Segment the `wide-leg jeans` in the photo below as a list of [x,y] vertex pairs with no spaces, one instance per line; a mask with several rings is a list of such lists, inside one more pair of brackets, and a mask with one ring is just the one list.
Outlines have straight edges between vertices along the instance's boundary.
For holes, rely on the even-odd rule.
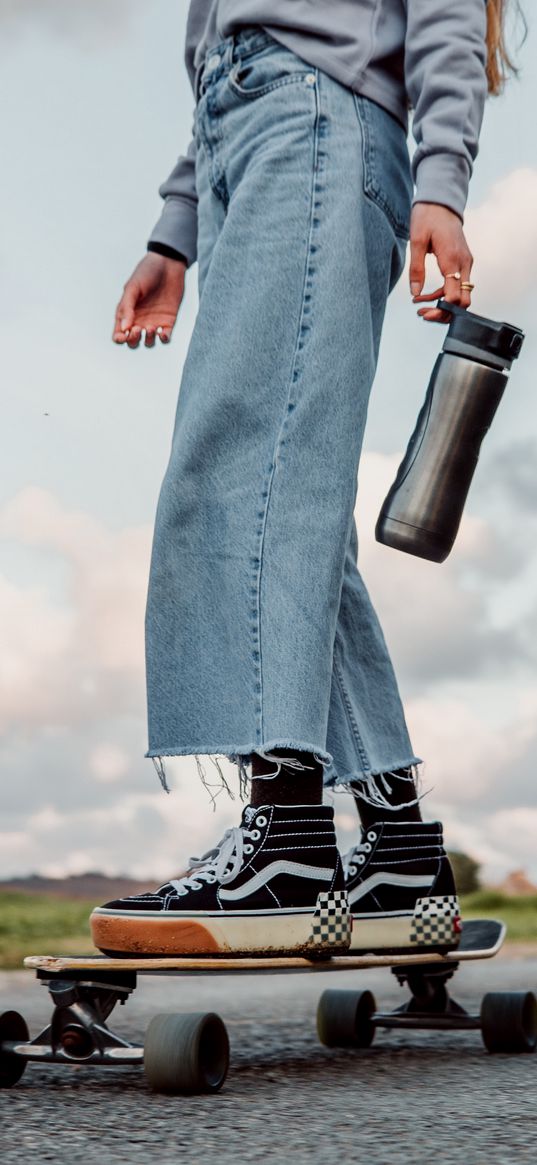
[[257,27],[212,45],[205,58],[195,113],[199,306],[180,385],[171,452],[158,500],[146,610],[146,665],[150,756],[221,754],[242,767],[252,752],[287,747],[313,752],[323,764],[328,786],[416,764],[385,639],[357,565],[357,535],[354,516],[359,461],[387,297],[403,270],[413,189],[405,130],[390,113],[301,59]]

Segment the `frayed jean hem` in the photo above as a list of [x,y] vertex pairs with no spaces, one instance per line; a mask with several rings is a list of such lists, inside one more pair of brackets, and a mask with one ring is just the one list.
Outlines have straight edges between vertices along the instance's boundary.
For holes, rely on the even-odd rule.
[[347,786],[349,786],[354,782],[358,782],[383,775],[390,772],[408,768],[416,768],[423,763],[423,759],[416,756],[411,756],[410,759],[406,759],[402,761],[397,761],[381,768],[364,770],[362,769],[356,769],[344,774],[328,773],[325,778],[324,784],[325,788],[332,788],[341,791],[347,791]]
[[[165,757],[191,756],[195,758],[200,780],[209,793],[213,802],[213,808],[215,803],[214,786],[220,793],[224,788],[232,798],[233,796],[217,758],[220,755],[238,767],[240,798],[247,799],[247,784],[249,777],[246,766],[253,752],[261,752],[265,755],[278,748],[289,748],[311,753],[318,762],[323,766],[323,770],[329,770],[333,763],[331,754],[314,746],[310,743],[288,738],[278,738],[272,741],[245,746],[239,746],[232,751],[228,745],[197,753],[192,746],[161,749],[149,749],[143,756],[152,760],[163,789],[166,793],[170,793],[164,761]],[[219,780],[217,787],[211,784],[201,761],[201,756],[210,758],[217,771]]]
[[325,788],[341,792],[351,792],[351,783],[367,781],[391,771],[410,768],[415,769],[423,762],[421,758],[413,755],[408,759],[400,760],[378,769],[358,769],[342,774],[335,771],[332,755],[324,749],[320,749],[309,742],[299,741],[295,738],[278,738],[264,743],[245,746],[239,746],[233,750],[228,745],[197,753],[192,746],[171,748],[149,749],[143,756],[152,760],[162,786],[166,792],[170,792],[163,758],[186,756],[194,756],[202,783],[210,793],[213,800],[212,787],[208,781],[200,757],[207,757],[212,761],[219,775],[220,781],[219,791],[225,789],[233,797],[218,761],[217,757],[222,757],[238,767],[240,795],[246,797],[248,776],[246,767],[253,753],[266,754],[280,748],[294,749],[298,751],[311,753],[316,761],[323,766],[323,783]]
[[300,741],[295,738],[278,738],[271,741],[242,746],[232,747],[228,745],[202,749],[193,747],[175,747],[150,749],[144,754],[145,758],[153,759],[161,757],[188,756],[223,756],[232,763],[238,764],[240,759],[244,762],[250,757],[253,752],[269,752],[279,748],[290,748],[311,753],[325,767],[330,767],[333,763],[332,755],[309,742]]

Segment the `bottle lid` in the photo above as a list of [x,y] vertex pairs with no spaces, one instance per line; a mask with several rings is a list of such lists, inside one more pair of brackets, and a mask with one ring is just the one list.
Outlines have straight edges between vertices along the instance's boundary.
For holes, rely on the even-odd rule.
[[478,315],[440,298],[435,306],[451,315],[446,341],[454,341],[459,344],[464,344],[488,354],[492,358],[496,357],[510,367],[512,361],[518,357],[524,340],[524,332],[517,327],[505,322],[500,322]]

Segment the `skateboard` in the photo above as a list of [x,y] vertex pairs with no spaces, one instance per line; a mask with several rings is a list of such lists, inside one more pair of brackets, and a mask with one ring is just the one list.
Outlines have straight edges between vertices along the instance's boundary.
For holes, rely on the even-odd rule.
[[385,967],[391,969],[401,985],[410,991],[406,1003],[390,1012],[380,1011],[370,990],[324,990],[317,1009],[317,1033],[324,1046],[365,1048],[371,1045],[377,1028],[416,1028],[434,1030],[479,1029],[488,1052],[533,1052],[537,1044],[537,1000],[530,991],[485,994],[478,1014],[470,1014],[449,995],[446,984],[463,961],[491,958],[501,949],[506,928],[500,921],[472,920],[464,923],[459,947],[448,952],[349,953],[322,960],[299,957],[154,957],[138,958],[28,956],[23,962],[47,985],[54,1007],[51,1022],[31,1041],[24,1017],[12,1010],[0,1016],[0,1086],[9,1087],[18,1082],[29,1061],[70,1065],[142,1065],[151,1089],[174,1094],[217,1092],[223,1085],[229,1066],[229,1041],[225,1025],[217,1013],[159,1014],[150,1020],[143,1047],[134,1045],[111,1030],[106,1022],[117,1002],[124,1003],[136,987],[138,975],[293,973],[321,973]]

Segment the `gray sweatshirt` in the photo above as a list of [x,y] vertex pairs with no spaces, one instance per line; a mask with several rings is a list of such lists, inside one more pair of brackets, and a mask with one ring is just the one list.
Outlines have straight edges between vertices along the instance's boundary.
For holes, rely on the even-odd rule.
[[[409,107],[413,110],[412,130],[416,145],[412,163],[415,188],[414,201],[436,202],[453,209],[462,219],[479,138],[487,87],[485,66],[486,0],[191,0],[187,21],[185,61],[196,102],[201,71],[207,49],[244,26],[259,25],[312,66],[316,66],[356,92],[373,99],[395,116],[407,130]],[[164,200],[163,212],[150,237],[150,249],[170,248],[183,254],[190,265],[196,258],[197,202],[195,182],[195,144],[193,140],[158,191]]]

